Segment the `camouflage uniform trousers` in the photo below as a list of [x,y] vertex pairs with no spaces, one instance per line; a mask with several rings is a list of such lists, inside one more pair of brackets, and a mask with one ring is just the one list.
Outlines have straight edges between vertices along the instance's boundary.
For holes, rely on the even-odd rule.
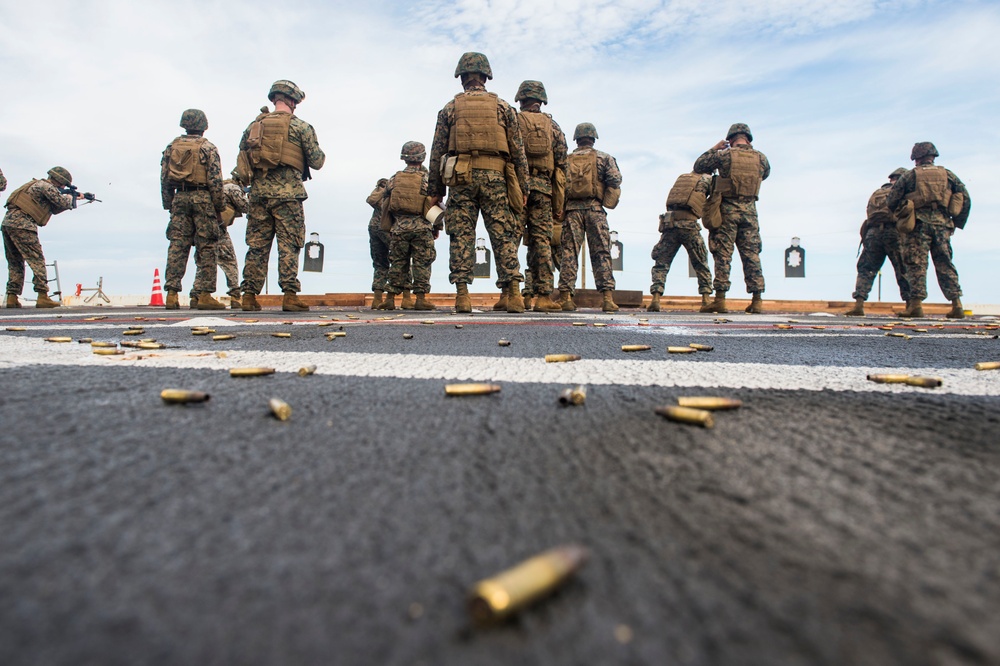
[[216,288],[217,278],[215,245],[219,235],[220,222],[207,191],[188,191],[175,193],[171,206],[171,215],[166,234],[169,243],[165,273],[164,290],[181,293],[183,279],[192,246],[196,248],[196,274],[192,291],[212,293]]
[[23,290],[25,274],[25,262],[31,268],[33,275],[33,286],[35,291],[39,293],[48,293],[47,269],[41,245],[36,231],[3,226],[2,233],[5,254],[8,265],[8,278],[6,290],[6,294],[20,295]]
[[430,229],[419,229],[391,233],[390,256],[391,267],[389,276],[390,290],[394,295],[411,288],[414,294],[425,294],[430,292],[431,267],[436,258],[433,234]]
[[302,200],[274,199],[250,202],[246,235],[247,253],[244,266],[242,289],[244,294],[260,294],[264,285],[272,242],[277,238],[279,286],[283,292],[298,292],[302,289],[297,277],[299,256],[305,240],[305,222]]
[[523,232],[527,242],[527,252],[524,291],[524,295],[546,294],[550,294],[554,288],[553,259],[551,239],[553,223],[551,196],[537,191],[530,191],[526,212],[526,224]]
[[584,241],[584,231],[589,247],[592,267],[596,286],[599,291],[614,290],[616,285],[612,270],[609,229],[605,210],[584,209],[566,210],[561,241],[559,290],[564,293],[575,294],[575,284],[579,268],[578,257]]
[[476,227],[480,210],[483,216],[486,229],[491,241],[498,277],[496,284],[502,290],[512,279],[520,282],[522,278],[517,252],[517,244],[520,233],[515,217],[509,208],[506,181],[502,172],[492,170],[472,169],[472,184],[450,188],[447,201],[446,232],[449,236],[449,279],[451,284],[472,284],[475,253]]
[[[232,297],[240,297],[240,285],[238,265],[234,247],[227,227],[220,224],[220,237],[215,245],[216,259],[218,267],[222,268],[227,284],[227,293]],[[196,266],[199,262],[199,251],[196,247],[195,254]],[[192,298],[196,296],[198,292],[192,287],[190,294]],[[196,272],[196,281],[198,280]]]
[[368,229],[370,248],[370,254],[372,261],[373,269],[372,292],[383,292],[388,290],[389,284],[390,260],[390,241],[389,234],[377,226],[370,225]]
[[652,251],[651,258],[655,261],[651,273],[652,284],[650,288],[650,294],[663,294],[665,281],[673,260],[681,246],[685,248],[697,275],[698,294],[710,294],[712,290],[712,275],[708,263],[708,253],[700,231],[696,228],[682,228],[674,227],[666,229]]
[[937,224],[917,219],[914,231],[901,235],[901,251],[905,267],[905,275],[909,285],[911,298],[922,301],[927,298],[927,282],[928,252],[933,261],[939,286],[945,297],[949,300],[960,298],[962,293],[957,272],[952,260],[953,254],[950,239],[955,229],[951,223]]
[[870,226],[866,231],[863,241],[863,250],[857,264],[857,277],[855,291],[851,298],[867,300],[876,276],[882,268],[887,257],[892,265],[902,300],[906,301],[910,300],[910,288],[907,280],[901,254],[901,244],[899,235],[893,223],[878,223]]
[[755,202],[754,200],[742,201],[723,199],[721,205],[722,225],[717,229],[709,231],[709,249],[713,256],[715,265],[714,289],[718,292],[727,292],[732,284],[729,279],[734,247],[738,249],[743,267],[747,293],[764,292],[765,284],[759,255],[762,248]]

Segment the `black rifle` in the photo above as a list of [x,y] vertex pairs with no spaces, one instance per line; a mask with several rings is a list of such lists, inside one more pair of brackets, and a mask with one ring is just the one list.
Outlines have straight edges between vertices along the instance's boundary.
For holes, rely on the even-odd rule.
[[[63,194],[67,194],[71,196],[73,201],[72,206],[73,210],[77,208],[77,204],[78,188],[74,185],[69,185],[62,187],[59,191]],[[96,198],[95,194],[88,192],[82,194],[87,203],[102,202],[102,200]]]

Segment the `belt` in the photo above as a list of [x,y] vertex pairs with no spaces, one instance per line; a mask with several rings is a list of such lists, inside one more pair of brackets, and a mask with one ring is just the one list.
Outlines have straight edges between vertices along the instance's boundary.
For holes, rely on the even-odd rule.
[[210,188],[207,185],[203,186],[199,186],[191,185],[184,183],[173,183],[172,186],[178,191],[206,191]]
[[546,169],[542,169],[537,167],[531,167],[529,170],[530,174],[538,177],[547,178],[551,177],[552,172]]

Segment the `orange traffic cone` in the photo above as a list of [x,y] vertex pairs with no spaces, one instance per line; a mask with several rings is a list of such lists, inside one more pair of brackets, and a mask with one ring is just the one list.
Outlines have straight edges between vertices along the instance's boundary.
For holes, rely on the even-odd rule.
[[151,298],[149,305],[163,307],[165,306],[161,285],[159,269],[157,267],[154,271],[154,277]]

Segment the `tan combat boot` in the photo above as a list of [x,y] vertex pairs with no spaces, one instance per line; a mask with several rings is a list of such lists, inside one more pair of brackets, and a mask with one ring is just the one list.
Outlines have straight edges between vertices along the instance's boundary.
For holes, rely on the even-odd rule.
[[537,296],[533,309],[536,312],[561,312],[562,308],[560,304],[552,300],[549,294],[543,294]]
[[952,301],[953,308],[945,315],[948,319],[965,319],[965,314],[964,309],[962,304],[960,298],[957,298]]
[[865,316],[864,305],[866,299],[860,298],[856,298],[854,307],[844,313],[845,316],[854,317],[861,317]]
[[902,318],[922,318],[924,315],[922,308],[922,301],[917,299],[910,299],[907,303],[906,308],[902,311],[895,313]]
[[422,293],[418,293],[414,302],[413,309],[419,311],[432,311],[437,309],[433,304],[426,300],[426,294]]
[[407,310],[411,310],[415,309],[415,303],[413,298],[409,289],[405,289],[401,292],[402,294],[401,305],[400,304],[401,309]]
[[213,297],[211,293],[207,292],[203,292],[197,295],[197,310],[220,310],[225,309],[225,305]]
[[190,294],[189,301],[189,309],[194,310],[198,309],[199,295],[196,291]]
[[716,291],[714,300],[709,304],[707,306],[703,305],[699,312],[724,314],[728,312],[726,305],[726,292]]
[[532,294],[522,293],[523,298],[526,311],[531,311],[532,309],[534,297]]
[[647,312],[661,312],[661,305],[660,303],[661,295],[657,293],[651,294],[651,299],[650,303],[647,307]]
[[20,303],[16,294],[12,294],[8,293],[7,295],[5,307],[9,309],[18,308],[22,307]]
[[502,291],[500,298],[497,303],[492,307],[493,311],[507,311],[508,298],[507,287],[505,286]]
[[285,291],[282,303],[282,310],[289,312],[302,312],[310,310],[308,305],[307,305],[299,299],[296,292],[292,291]]
[[577,307],[573,301],[571,292],[560,292],[560,296],[559,303],[562,311],[576,311]]
[[371,308],[373,310],[379,309],[380,304],[383,302],[384,291],[373,291],[373,298]]
[[602,291],[603,300],[602,305],[602,310],[605,312],[616,312],[620,309],[618,305],[613,302],[613,290],[609,290]]
[[705,312],[707,307],[710,307],[710,299],[709,294],[701,294],[702,302],[700,311]]
[[746,313],[756,314],[760,314],[763,310],[762,305],[762,299],[759,292],[753,292],[752,300],[745,310]]
[[230,308],[233,310],[239,310],[241,307],[241,295],[237,292],[230,295]]
[[166,299],[165,304],[165,309],[169,309],[174,310],[179,309],[179,303],[178,292],[168,290]]
[[383,310],[395,310],[395,296],[397,295],[391,292],[386,292],[384,298],[381,303],[378,307],[378,309]]
[[463,283],[456,284],[456,290],[455,311],[458,313],[472,313],[471,301],[468,290],[468,285]]
[[520,282],[515,280],[511,280],[506,287],[507,297],[507,307],[506,311],[509,313],[521,313],[525,312],[525,303],[520,291]]
[[61,304],[51,299],[50,299],[47,293],[37,292],[36,308],[52,308],[59,307]]
[[242,311],[259,311],[263,308],[258,303],[256,299],[256,295],[252,293],[244,293],[242,297],[241,306]]

